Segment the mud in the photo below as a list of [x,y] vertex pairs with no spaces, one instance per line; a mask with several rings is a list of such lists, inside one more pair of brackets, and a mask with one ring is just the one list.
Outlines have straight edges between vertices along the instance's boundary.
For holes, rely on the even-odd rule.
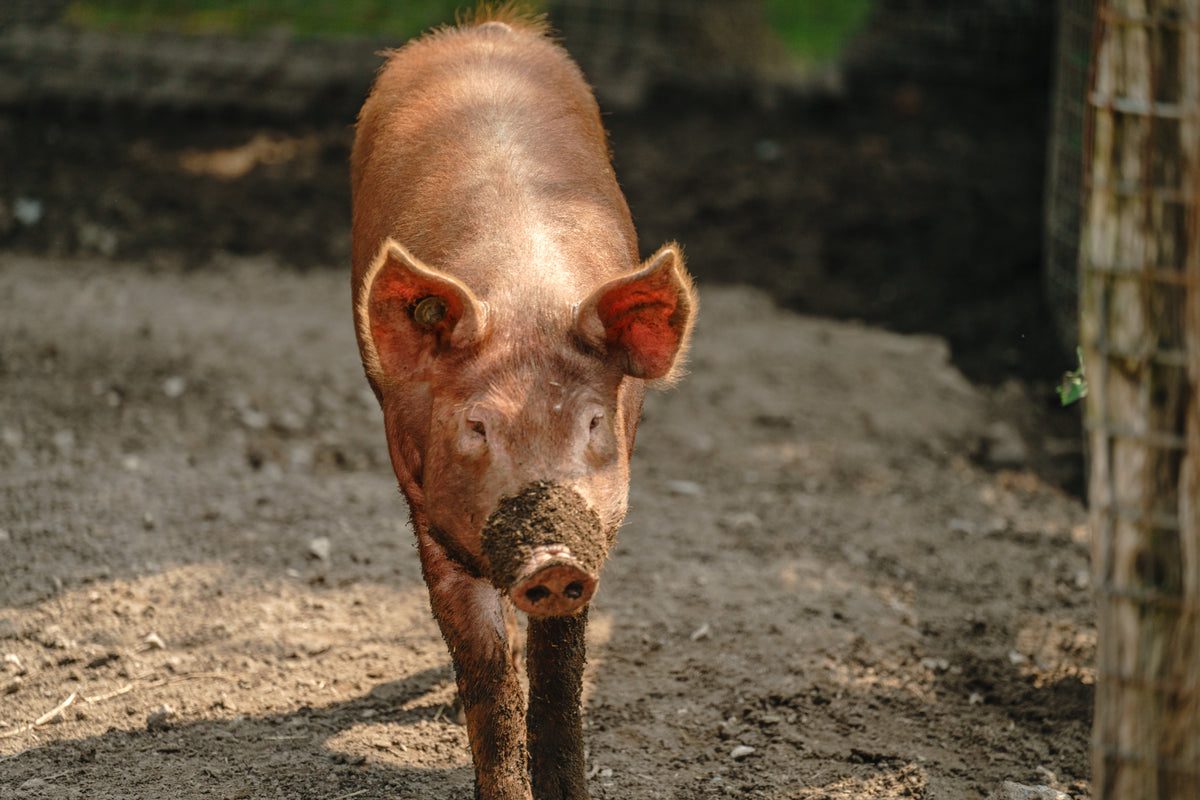
[[558,545],[568,547],[571,557],[584,572],[593,577],[598,577],[617,532],[604,533],[597,514],[588,507],[582,497],[572,490],[540,480],[513,497],[503,498],[485,525],[482,536],[483,552],[489,563],[491,581],[503,592],[509,591],[523,575],[523,570],[530,562],[537,548]]
[[582,734],[582,678],[586,662],[586,630],[587,608],[579,614],[552,618],[530,618],[528,644],[526,656],[530,689],[528,708],[528,748],[533,790],[535,798],[560,798],[574,800],[587,797],[586,750]]
[[[185,270],[160,263],[46,259],[0,255],[0,798],[331,800],[338,797],[469,800],[473,777],[465,730],[453,721],[454,679],[381,437],[378,405],[361,378],[343,272],[300,272],[270,260],[221,257]],[[589,609],[583,719],[588,787],[595,800],[758,798],[765,800],[980,800],[1003,781],[1056,784],[1077,800],[1085,797],[1095,634],[1083,509],[1018,458],[1000,470],[979,461],[980,441],[1033,404],[1019,392],[973,387],[951,363],[945,342],[781,312],[760,292],[704,286],[690,375],[676,390],[649,396],[633,465],[630,514],[605,566],[604,585]],[[74,695],[75,701],[46,723],[27,727]]]

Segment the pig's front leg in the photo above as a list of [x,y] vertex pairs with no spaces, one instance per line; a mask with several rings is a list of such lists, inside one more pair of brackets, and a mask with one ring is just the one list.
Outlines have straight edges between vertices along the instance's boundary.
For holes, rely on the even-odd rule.
[[423,573],[429,590],[432,608],[453,660],[459,694],[463,704],[476,775],[476,797],[480,800],[530,800],[524,718],[524,704],[518,674],[507,640],[504,612],[498,592],[489,582],[471,575],[425,532],[418,536]]
[[529,683],[528,737],[534,800],[587,800],[587,793],[581,717],[582,677],[586,657],[585,648],[586,610],[574,616],[535,618],[529,620],[526,659]]

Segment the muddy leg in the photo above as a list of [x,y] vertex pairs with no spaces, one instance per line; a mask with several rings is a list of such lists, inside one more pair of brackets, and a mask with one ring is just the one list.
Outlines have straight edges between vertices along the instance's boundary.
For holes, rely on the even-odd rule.
[[432,608],[450,652],[454,664],[459,694],[463,704],[476,774],[476,797],[480,800],[530,800],[523,714],[524,706],[518,676],[511,657],[505,629],[504,612],[499,594],[489,582],[471,576],[425,533],[418,537],[423,571],[430,594]]
[[[501,601],[504,611],[505,630],[509,647],[510,658],[519,678],[523,669],[524,642],[519,635],[520,631],[517,624],[515,607],[508,598],[502,596]],[[461,695],[456,695],[454,701],[452,709],[455,723],[464,727],[467,723]]]
[[535,800],[586,800],[588,796],[586,785],[581,712],[582,676],[586,657],[585,650],[586,610],[574,616],[529,619],[526,660],[530,689],[528,720],[530,766]]

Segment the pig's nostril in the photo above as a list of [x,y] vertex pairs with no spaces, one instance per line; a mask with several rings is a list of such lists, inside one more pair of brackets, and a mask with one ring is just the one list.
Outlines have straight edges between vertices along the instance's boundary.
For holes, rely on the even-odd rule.
[[525,594],[529,601],[535,604],[548,597],[551,593],[549,589],[543,585],[538,585],[527,590]]
[[580,581],[575,581],[570,583],[565,587],[564,592],[565,596],[571,599],[577,599],[582,596],[584,589],[583,585]]

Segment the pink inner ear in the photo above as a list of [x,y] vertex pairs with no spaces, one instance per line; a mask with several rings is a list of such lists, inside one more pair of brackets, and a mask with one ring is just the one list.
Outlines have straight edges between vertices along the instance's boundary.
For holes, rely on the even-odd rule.
[[[372,337],[386,370],[412,366],[416,359],[423,334],[433,333],[441,343],[446,340],[463,313],[461,298],[434,282],[423,280],[407,270],[388,264],[376,277],[370,293],[369,304]],[[413,305],[421,299],[432,295],[440,297],[447,302],[447,313],[439,323],[429,330],[417,328],[410,316]]]
[[670,322],[679,301],[675,289],[669,284],[658,286],[648,286],[644,284],[632,284],[618,287],[604,295],[597,306],[597,312],[605,328],[607,345],[611,351],[615,346],[627,354],[629,371],[633,376],[653,379],[666,374],[670,369],[680,344],[679,333]]

